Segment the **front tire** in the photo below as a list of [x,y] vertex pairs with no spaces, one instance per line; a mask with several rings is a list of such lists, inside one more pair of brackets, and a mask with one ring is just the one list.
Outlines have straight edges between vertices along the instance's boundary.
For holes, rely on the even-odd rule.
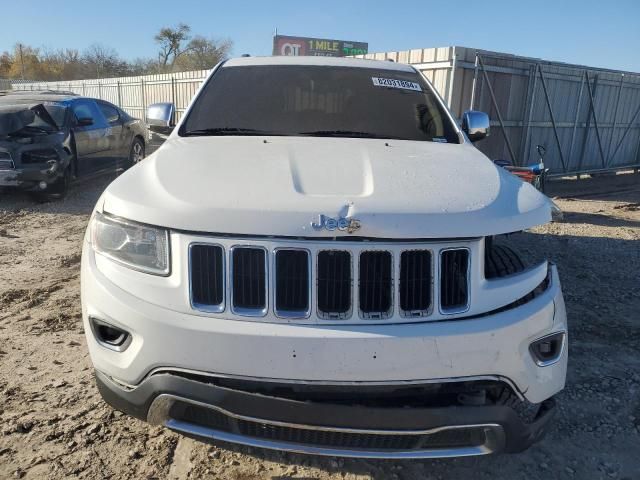
[[145,146],[142,140],[136,137],[133,141],[131,147],[129,157],[129,165],[133,166],[141,161],[145,158]]

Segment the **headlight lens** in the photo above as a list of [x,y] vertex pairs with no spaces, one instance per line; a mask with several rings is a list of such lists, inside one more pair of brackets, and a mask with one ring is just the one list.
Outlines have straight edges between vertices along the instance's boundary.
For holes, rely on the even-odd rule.
[[96,212],[93,219],[91,231],[91,241],[94,251],[133,269],[156,275],[168,275],[170,270],[169,261],[169,235],[166,229],[144,225],[134,222],[101,214]]

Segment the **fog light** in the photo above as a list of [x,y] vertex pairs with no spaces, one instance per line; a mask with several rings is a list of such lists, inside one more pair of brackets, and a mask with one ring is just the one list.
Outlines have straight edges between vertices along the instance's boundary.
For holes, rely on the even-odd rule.
[[47,182],[43,181],[39,182],[38,186],[41,190],[45,190],[47,187]]
[[558,361],[563,352],[565,341],[565,332],[557,332],[546,336],[545,336],[531,343],[529,349],[534,360],[538,366],[548,366]]
[[93,317],[90,317],[89,320],[93,334],[99,344],[100,344],[106,348],[120,352],[125,350],[129,345],[131,341],[131,335],[125,330]]

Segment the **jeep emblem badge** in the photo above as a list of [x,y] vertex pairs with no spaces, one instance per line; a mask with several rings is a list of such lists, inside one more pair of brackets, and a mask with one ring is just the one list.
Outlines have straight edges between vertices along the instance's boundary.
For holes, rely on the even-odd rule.
[[339,230],[340,231],[345,231],[350,234],[360,229],[361,225],[359,220],[352,218],[343,217],[333,218],[320,214],[316,223],[312,220],[311,225],[315,230],[320,230],[325,229],[329,231]]

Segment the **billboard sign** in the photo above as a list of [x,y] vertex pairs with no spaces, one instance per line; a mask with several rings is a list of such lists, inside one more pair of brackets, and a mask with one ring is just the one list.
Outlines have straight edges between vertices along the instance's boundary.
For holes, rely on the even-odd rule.
[[273,56],[322,56],[339,57],[355,55],[360,55],[368,53],[368,43],[328,39],[275,35],[273,42]]

